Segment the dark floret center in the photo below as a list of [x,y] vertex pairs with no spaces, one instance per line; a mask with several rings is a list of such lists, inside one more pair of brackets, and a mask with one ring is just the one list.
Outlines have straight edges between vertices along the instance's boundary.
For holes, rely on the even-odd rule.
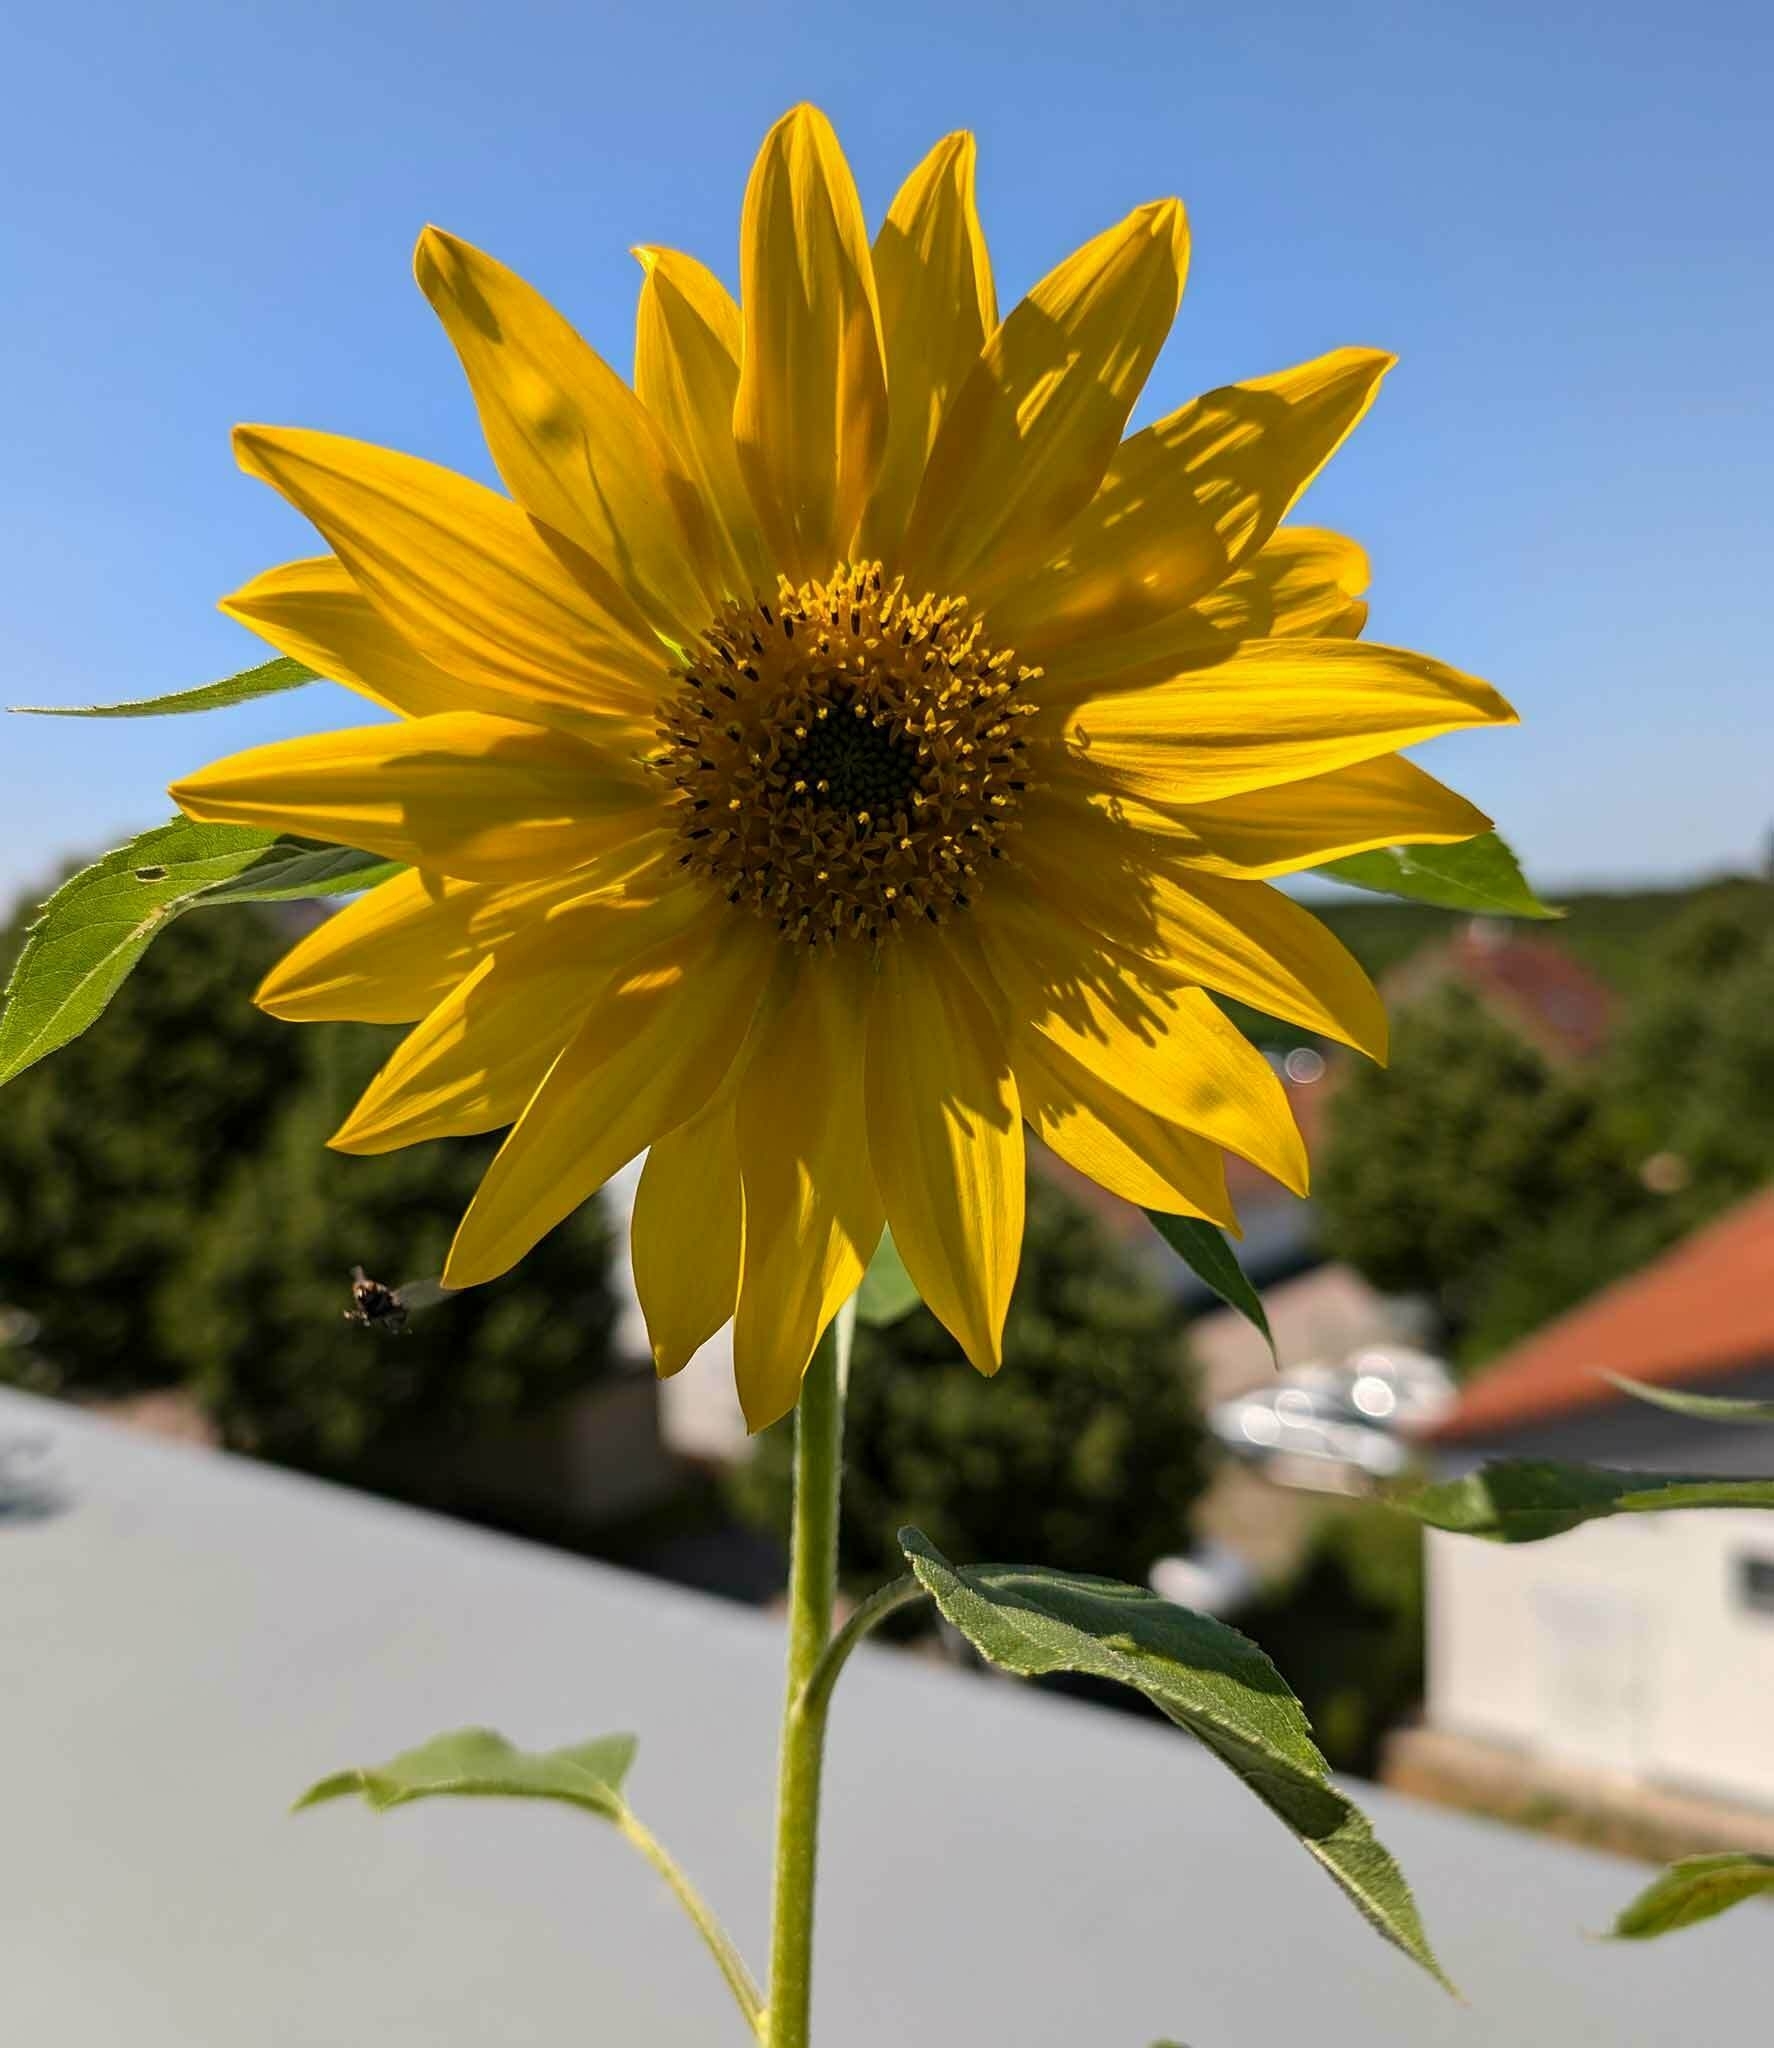
[[908,804],[919,784],[920,770],[915,746],[909,740],[870,719],[865,706],[854,701],[847,690],[780,765],[799,801],[856,816],[888,817]]

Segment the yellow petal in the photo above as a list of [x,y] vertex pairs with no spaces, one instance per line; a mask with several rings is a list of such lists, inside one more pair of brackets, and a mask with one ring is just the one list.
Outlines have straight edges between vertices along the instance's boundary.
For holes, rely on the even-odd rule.
[[1242,643],[1211,665],[1184,671],[1168,682],[1090,696],[1071,713],[1067,726],[1076,762],[1093,785],[1163,804],[1199,804],[1320,774],[1463,727],[1517,722],[1515,712],[1489,685],[1418,653],[1361,642],[1336,639],[1270,639]]
[[638,961],[626,975],[609,984],[549,1072],[489,1169],[452,1245],[444,1277],[450,1287],[475,1285],[499,1276],[650,1143],[693,1116],[715,1092],[745,1040],[752,1010],[778,950],[775,940],[718,906],[711,920],[694,924]]
[[[329,1142],[335,1151],[370,1157],[426,1140],[476,1135],[514,1124],[571,1034],[581,1012],[560,1006],[559,974],[539,977],[533,1003],[528,988],[513,1001],[510,985],[500,986],[495,955],[488,955],[412,1030]],[[479,999],[491,993],[490,1007]]]
[[1323,775],[1202,805],[1179,808],[1174,817],[1202,841],[1202,850],[1189,864],[1247,880],[1278,877],[1379,846],[1459,843],[1489,829],[1491,821],[1471,803],[1400,755],[1382,755]]
[[1068,529],[1060,546],[1028,580],[1005,594],[1002,579],[975,594],[994,605],[994,630],[1036,663],[1069,641],[1131,630],[1205,596],[1260,546],[1366,409],[1393,358],[1372,350],[1344,349],[1284,372],[1211,392],[1130,438],[1117,452],[1095,497]]
[[1355,541],[1325,529],[1283,526],[1231,576],[1196,604],[1194,611],[1212,627],[1237,638],[1298,637],[1357,638],[1365,625],[1368,607],[1361,600],[1371,578],[1366,553]]
[[407,642],[363,595],[342,563],[330,555],[291,562],[269,570],[221,601],[219,608],[260,635],[283,654],[405,716],[420,717],[452,710],[478,709],[522,717],[527,707],[524,699],[451,676]]
[[732,1318],[738,1297],[744,1221],[732,1087],[724,1087],[695,1116],[653,1142],[642,1171],[631,1216],[630,1247],[635,1288],[645,1318],[657,1372],[663,1378],[674,1374]]
[[1383,1064],[1387,1053],[1387,1019],[1381,998],[1354,957],[1317,917],[1270,885],[1190,871],[1184,878],[1153,873],[1150,882],[1156,957],[1195,982],[1358,1049]]
[[[1181,808],[1162,808],[1116,794],[1082,791],[1073,781],[1061,780],[1051,787],[1036,786],[1024,796],[1019,816],[1026,826],[1017,848],[1081,831],[1099,834],[1087,855],[1093,866],[1103,865],[1111,876],[1110,891],[1121,887],[1119,878],[1132,862],[1212,861],[1210,851]],[[1068,875],[1068,881],[1088,881],[1088,876]]]
[[666,674],[666,652],[613,578],[561,535],[550,538],[512,501],[434,464],[346,438],[292,429],[241,427],[234,434],[241,467],[273,485],[317,526],[363,592],[398,633],[439,668],[518,693],[539,719],[650,728],[655,695]]
[[1050,820],[1019,848],[1023,888],[1034,900],[1083,921],[1126,952],[1154,963],[1177,980],[1200,984],[1385,1059],[1386,1021],[1379,997],[1353,957],[1317,918],[1264,882],[1237,880],[1152,859],[1142,840],[1095,812],[1076,809],[1061,824]]
[[421,1140],[475,1134],[513,1123],[590,1009],[637,958],[683,928],[703,906],[697,892],[681,888],[671,896],[645,908],[577,907],[559,920],[532,924],[488,953],[396,1048],[331,1142],[335,1149],[360,1155],[387,1152]]
[[414,1022],[434,1008],[476,963],[478,956],[467,935],[473,910],[506,891],[409,869],[345,905],[306,935],[266,975],[253,997],[257,1006],[286,1021],[353,1021],[386,1024]]
[[1003,1326],[1020,1256],[1024,1209],[1024,1150],[1021,1114],[1003,1042],[985,1004],[933,934],[923,940],[914,935],[884,949],[869,1021],[867,1068],[868,1143],[871,1162],[897,1248],[924,1302],[957,1340],[975,1368],[990,1375],[1001,1365]]
[[562,875],[507,885],[463,882],[413,868],[351,901],[302,938],[268,973],[253,997],[258,1006],[285,1021],[415,1022],[431,1011],[489,950],[545,916],[554,905],[606,893],[645,901],[675,876],[675,834],[649,833]]
[[794,1407],[807,1364],[824,1328],[859,1285],[882,1232],[883,1208],[869,1165],[864,1089],[866,999],[873,969],[853,948],[839,948],[832,955],[795,961],[792,984],[756,1027],[753,1052],[738,1084],[737,1131],[746,1225],[742,1277],[734,1329],[734,1362],[739,1396],[750,1431],[764,1428]]
[[1030,1029],[1013,1036],[1011,1054],[1023,1116],[1060,1159],[1122,1199],[1159,1212],[1201,1217],[1237,1232],[1236,1216],[1226,1186],[1223,1153],[1215,1143],[1138,1105]]
[[709,621],[711,598],[708,519],[667,438],[629,386],[537,291],[482,251],[432,226],[420,236],[415,258],[417,281],[443,323],[464,365],[494,461],[519,505],[582,548],[619,582],[656,631],[684,645]]
[[1185,606],[1161,618],[1123,633],[1110,633],[1045,652],[1039,685],[1042,729],[1052,731],[1062,724],[1066,711],[1093,696],[1110,695],[1175,682],[1182,674],[1200,672],[1230,657],[1240,644],[1238,636],[1221,631],[1205,617],[1203,606]]
[[1063,784],[1034,790],[1024,799],[1027,828],[1017,839],[1018,867],[992,895],[994,907],[1002,895],[1005,915],[1024,916],[1031,905],[1048,899],[1062,920],[1112,936],[1115,946],[1125,946],[1124,930],[1132,930],[1145,942],[1131,948],[1138,957],[1153,958],[1149,878],[1154,871],[1213,858],[1181,808],[1162,810],[1134,799],[1094,794],[1081,803],[1076,790]]
[[634,251],[645,272],[637,309],[635,387],[639,398],[672,441],[681,468],[692,478],[711,524],[715,582],[721,595],[746,599],[774,591],[776,580],[741,471],[732,428],[740,372],[741,320],[738,307],[720,281],[696,259],[669,249],[643,246]]
[[1043,650],[1039,703],[1050,716],[1095,694],[1118,692],[1164,683],[1227,658],[1242,640],[1264,638],[1357,638],[1367,622],[1367,607],[1360,597],[1368,582],[1368,560],[1355,542],[1319,529],[1284,528],[1210,596],[1141,625]]
[[935,438],[951,399],[969,374],[998,321],[989,257],[975,202],[976,147],[972,135],[958,132],[941,140],[902,185],[874,242],[873,255],[886,351],[889,409],[887,448],[864,523],[860,552],[866,557],[895,557]]
[[1304,1193],[1308,1176],[1304,1148],[1282,1085],[1267,1061],[1202,990],[1176,983],[1052,914],[1052,908],[1000,888],[980,903],[978,934],[990,972],[1021,1032],[1033,1032],[1138,1105],[1239,1154],[1296,1192]]
[[656,798],[639,771],[547,728],[467,712],[273,742],[220,760],[172,785],[170,793],[187,815],[202,822],[249,825],[358,848],[455,876],[474,880],[514,880],[573,867],[643,831],[658,817]]
[[765,139],[748,184],[741,221],[741,271],[744,338],[733,424],[740,463],[776,565],[795,582],[827,575],[847,555],[885,448],[887,396],[878,304],[865,221],[851,173],[827,118],[804,104],[780,119]]
[[1142,206],[1052,271],[996,330],[948,408],[911,515],[901,564],[915,589],[964,590],[981,602],[1048,558],[1067,526],[1096,494],[1137,396],[1175,317],[1188,259],[1188,227],[1179,201]]

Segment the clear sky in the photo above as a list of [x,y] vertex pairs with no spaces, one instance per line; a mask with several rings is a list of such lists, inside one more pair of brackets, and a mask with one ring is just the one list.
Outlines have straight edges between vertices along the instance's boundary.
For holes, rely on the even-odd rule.
[[[1139,416],[1342,343],[1384,344],[1403,357],[1375,411],[1309,498],[1304,516],[1354,532],[1375,559],[1373,636],[1422,647],[1495,680],[1524,711],[1524,729],[1440,743],[1427,759],[1492,809],[1541,881],[1680,879],[1758,860],[1774,809],[1774,660],[1769,654],[1774,27],[1751,0],[1194,5],[1180,0],[823,0],[823,4],[458,4],[61,0],[0,27],[0,531],[0,700],[76,704],[189,686],[249,664],[265,650],[211,608],[218,594],[313,543],[294,513],[233,469],[226,434],[237,419],[328,427],[490,474],[454,359],[409,275],[412,239],[428,218],[482,244],[542,287],[626,371],[640,240],[688,247],[733,281],[742,181],[768,122],[803,97],[837,122],[873,219],[933,139],[959,125],[980,135],[982,208],[1006,304],[1079,241],[1145,198],[1181,193],[1193,219],[1194,263],[1182,311]],[[1,724],[0,896],[80,849],[101,849],[166,816],[165,781],[206,757],[282,733],[354,722],[353,699],[320,687],[210,718],[99,725],[14,719]]]

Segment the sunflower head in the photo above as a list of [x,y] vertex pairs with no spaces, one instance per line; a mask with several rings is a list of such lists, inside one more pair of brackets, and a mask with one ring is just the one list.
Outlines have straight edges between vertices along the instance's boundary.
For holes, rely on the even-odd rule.
[[788,940],[811,945],[896,939],[904,921],[940,924],[951,911],[968,907],[988,862],[1001,859],[1030,771],[1019,723],[1036,709],[1026,691],[1040,673],[991,647],[964,600],[907,596],[902,578],[888,584],[881,563],[837,567],[825,581],[780,588],[776,601],[728,602],[668,705],[657,766],[675,792],[683,864],[728,901],[766,919]]
[[771,129],[741,209],[739,299],[693,257],[646,245],[631,386],[531,287],[466,242],[426,229],[416,272],[463,363],[505,494],[409,456],[315,432],[242,428],[241,461],[313,520],[329,551],[270,570],[224,604],[275,646],[382,707],[383,721],[235,755],[175,787],[187,813],[369,849],[408,866],[299,943],[258,994],[280,1016],[410,1023],[411,1031],[333,1142],[368,1153],[433,1137],[508,1130],[451,1251],[450,1286],[491,1279],[645,1149],[631,1242],[659,1369],[674,1370],[730,1318],[741,1400],[754,1427],[790,1408],[813,1345],[890,1226],[919,1292],[982,1371],[996,1370],[1021,1240],[1025,1128],[1116,1195],[1232,1228],[1225,1149],[1302,1189],[1306,1162],[1279,1080],[1208,993],[1219,992],[1380,1056],[1385,1022],[1367,978],[1275,879],[1369,847],[1470,838],[1489,821],[1399,751],[1444,731],[1513,717],[1489,686],[1420,654],[1364,642],[1366,559],[1351,540],[1286,519],[1303,489],[1368,407],[1391,358],[1352,348],[1198,397],[1127,438],[1128,417],[1178,309],[1190,242],[1179,202],[1143,205],[1060,263],[1001,319],[974,199],[972,139],[949,136],[913,171],[872,236],[830,123],[802,106]]

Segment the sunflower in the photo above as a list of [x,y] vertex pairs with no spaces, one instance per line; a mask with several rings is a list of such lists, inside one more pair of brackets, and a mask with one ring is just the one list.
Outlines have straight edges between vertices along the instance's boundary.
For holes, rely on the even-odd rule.
[[739,1396],[754,1429],[791,1409],[815,1343],[890,1228],[919,1293],[982,1372],[995,1371],[1022,1238],[1025,1124],[1063,1159],[1128,1201],[1233,1228],[1225,1149],[1303,1191],[1307,1159],[1275,1073],[1213,1000],[1215,991],[1383,1058],[1383,1008],[1349,953],[1273,879],[1372,846],[1468,839],[1489,821],[1397,751],[1447,730],[1514,718],[1489,686],[1419,654],[1361,642],[1367,564],[1352,541],[1282,519],[1371,401],[1391,357],[1353,348],[1209,393],[1124,440],[1127,418],[1177,312],[1189,251],[1182,206],[1145,204],[1067,258],[1001,321],[975,204],[973,139],[950,135],[911,173],[874,240],[827,119],[803,105],[767,135],[744,197],[739,303],[692,257],[645,247],[632,389],[527,284],[470,245],[427,228],[416,274],[462,360],[506,496],[417,458],[313,431],[242,427],[238,457],[311,520],[331,552],[273,569],[223,602],[227,614],[398,717],[237,753],[174,786],[186,814],[354,846],[409,864],[297,944],[257,993],[275,1016],[412,1025],[332,1143],[353,1154],[510,1127],[453,1242],[447,1284],[490,1281],[645,1149],[632,1230],[635,1275],[660,1372],[672,1372],[731,1318]]

